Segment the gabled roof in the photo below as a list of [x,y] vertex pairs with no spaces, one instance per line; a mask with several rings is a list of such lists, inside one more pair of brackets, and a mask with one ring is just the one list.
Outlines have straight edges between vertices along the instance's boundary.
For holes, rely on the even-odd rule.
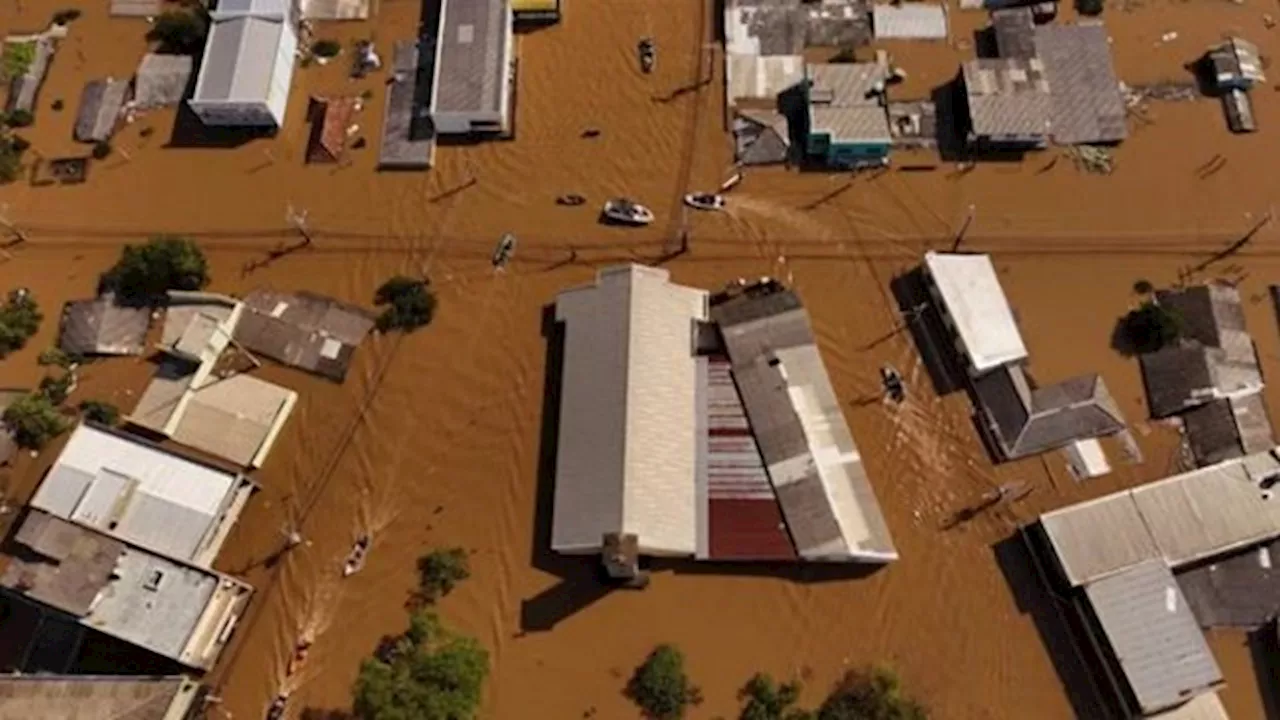
[[976,393],[993,426],[994,433],[1005,457],[1011,459],[1036,454],[1081,440],[1113,434],[1124,429],[1124,421],[1101,377],[1095,374],[1078,376],[1054,385],[1032,389],[1020,365],[1008,365],[986,374],[974,381]]
[[292,56],[285,60],[279,57],[279,52],[288,31],[287,19],[270,14],[236,13],[216,13],[208,37],[192,102],[266,101],[271,93],[278,62],[288,62],[287,73],[292,74]]
[[60,325],[59,348],[70,355],[142,355],[150,320],[150,310],[144,307],[128,307],[117,304],[110,294],[93,299],[68,302],[64,307]]

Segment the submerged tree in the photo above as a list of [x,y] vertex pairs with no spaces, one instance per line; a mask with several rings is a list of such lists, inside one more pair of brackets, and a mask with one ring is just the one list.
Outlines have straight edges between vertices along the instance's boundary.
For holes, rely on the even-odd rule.
[[454,634],[443,628],[434,613],[423,609],[411,616],[409,629],[405,634],[386,644],[380,652],[362,663],[354,688],[354,712],[363,720],[470,720],[475,717],[488,671],[488,654],[475,639]]
[[456,585],[470,576],[467,554],[463,549],[455,548],[437,549],[418,559],[419,586],[415,600],[424,603],[433,603],[452,592]]
[[146,36],[147,40],[158,44],[157,50],[164,54],[194,54],[202,48],[208,31],[208,20],[202,9],[176,9],[162,12],[157,18]]
[[157,302],[169,290],[197,290],[205,286],[209,280],[206,257],[194,241],[184,237],[161,235],[152,237],[144,246],[127,245],[116,264],[103,275],[102,282],[104,289],[113,291],[123,300],[136,303]]
[[1126,315],[1122,321],[1124,334],[1134,349],[1141,353],[1155,352],[1177,340],[1181,332],[1181,319],[1173,312],[1151,301],[1147,301]]
[[653,720],[678,720],[683,717],[688,708],[701,702],[701,692],[686,675],[684,667],[684,657],[681,651],[672,645],[664,644],[657,646],[637,669],[626,687],[626,693],[643,711],[645,715]]
[[40,449],[52,439],[69,428],[70,423],[46,394],[36,391],[18,398],[4,410],[2,417],[5,426],[12,434],[16,443],[23,448]]
[[928,714],[922,705],[904,694],[898,676],[889,668],[877,666],[865,671],[850,672],[844,677],[830,696],[824,701],[817,714],[817,720],[928,720]]
[[34,297],[28,290],[21,289],[10,292],[4,305],[0,307],[0,357],[23,347],[30,338],[36,333],[43,318]]
[[740,715],[740,720],[814,720],[814,713],[797,707],[801,686],[797,680],[778,684],[768,673],[757,673],[747,683],[740,692],[740,697],[745,703]]
[[85,419],[109,426],[118,424],[120,416],[120,410],[113,404],[103,401],[93,399],[82,401],[79,405],[79,409]]
[[394,276],[382,284],[375,293],[375,305],[387,306],[377,320],[377,327],[384,332],[393,329],[410,331],[429,324],[433,318],[436,305],[436,299],[427,279],[419,279],[403,276]]

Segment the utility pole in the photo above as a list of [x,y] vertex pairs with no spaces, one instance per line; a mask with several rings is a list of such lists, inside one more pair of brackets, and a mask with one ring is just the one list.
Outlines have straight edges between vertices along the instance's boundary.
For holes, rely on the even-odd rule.
[[1239,239],[1226,248],[1207,259],[1195,267],[1191,272],[1198,272],[1203,270],[1213,263],[1229,257],[1244,248],[1256,235],[1260,231],[1272,221],[1274,216],[1274,208],[1270,207],[1266,213]]
[[974,205],[969,204],[966,216],[961,225],[954,238],[951,250],[953,253],[958,251],[969,228],[974,218],[976,209]]
[[307,221],[308,211],[304,210],[300,212],[295,211],[291,203],[287,206],[286,215],[286,220],[297,230],[304,240],[303,246],[309,246],[312,242],[312,238],[307,227]]
[[24,243],[29,239],[25,232],[9,220],[8,215],[8,204],[0,205],[0,226],[3,226],[14,238],[15,242],[10,244],[15,244]]

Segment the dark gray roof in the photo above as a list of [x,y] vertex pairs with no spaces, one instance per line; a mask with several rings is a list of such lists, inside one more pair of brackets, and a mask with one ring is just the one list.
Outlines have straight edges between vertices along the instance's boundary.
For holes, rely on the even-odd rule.
[[1223,347],[1225,334],[1231,331],[1246,332],[1245,317],[1242,302],[1237,289],[1223,284],[1211,284],[1172,290],[1159,290],[1155,295],[1156,301],[1161,307],[1169,310],[1179,318],[1181,338],[1197,341],[1205,346]]
[[31,598],[75,616],[86,616],[98,594],[109,582],[118,560],[126,548],[124,543],[102,534],[91,531],[40,510],[31,509],[13,539],[28,551],[10,557],[8,565],[0,579],[0,586],[15,590]]
[[108,140],[114,133],[122,108],[129,98],[130,86],[128,81],[107,78],[87,83],[82,93],[74,133],[75,139],[82,142],[96,142]]
[[507,0],[444,0],[443,19],[439,37],[433,112],[500,112],[502,108],[509,59],[505,30],[512,20]]
[[1223,676],[1177,583],[1162,559],[1143,562],[1123,571],[1095,581],[1085,587],[1085,592],[1102,631],[1143,713],[1150,714],[1179,705],[1222,684]]
[[798,0],[730,0],[726,5],[726,14],[746,26],[746,35],[758,43],[760,56],[800,54],[805,47],[853,47],[865,45],[872,39],[871,17],[866,3],[856,0],[828,3],[803,3]]
[[1055,142],[1067,145],[1075,144],[1119,142],[1127,136],[1126,117],[1124,102],[1113,66],[1107,32],[1101,22],[1043,25],[1036,28],[1036,46],[1038,55],[1042,59],[1052,95],[1052,134]]
[[1018,58],[1027,59],[1036,56],[1034,15],[1031,7],[1019,7],[999,9],[992,12],[992,23],[998,55],[1003,58]]
[[[1266,544],[1240,551],[1176,573],[1177,582],[1185,595],[1201,627],[1258,627],[1270,621],[1280,610],[1280,568],[1273,564],[1280,559],[1280,540],[1274,540]],[[1271,567],[1263,563],[1263,557],[1271,559]]]
[[256,290],[245,298],[245,310],[235,330],[235,339],[249,350],[288,365],[296,367],[339,381],[345,377],[357,348],[374,326],[374,319],[369,312],[333,299],[304,292],[289,294],[268,290]]
[[424,97],[429,90],[431,81],[429,71],[425,72],[420,63],[434,63],[431,52],[421,52],[417,41],[405,40],[395,44],[393,51],[392,78],[386,89],[387,97],[379,160],[379,167],[402,169],[424,169],[430,167],[434,155],[435,137],[424,128],[429,125]]
[[1081,375],[1053,385],[1032,389],[1020,365],[1006,365],[975,380],[974,387],[982,408],[988,418],[997,443],[1006,458],[1011,459],[1040,453],[1081,440],[1114,434],[1124,429],[1124,421],[1102,378],[1097,375]]
[[975,136],[997,138],[1001,136],[1038,137],[1046,139],[1050,131],[1051,106],[1050,87],[1045,77],[1044,66],[1038,58],[981,58],[964,63],[962,70],[972,132]]
[[107,295],[95,299],[69,302],[64,307],[60,327],[59,348],[71,355],[139,355],[143,353],[150,320],[148,308],[126,307],[116,304],[111,296]]
[[739,111],[734,120],[734,129],[737,161],[745,165],[779,164],[786,161],[790,148],[786,118],[780,113],[769,111]]
[[1154,418],[1166,417],[1207,402],[1216,397],[1207,347],[1167,347],[1155,353],[1147,353],[1140,356],[1140,363],[1147,394],[1149,411]]
[[1272,429],[1261,392],[1255,392],[1242,397],[1218,399],[1193,408],[1183,414],[1184,431],[1197,466],[1202,467],[1230,459],[1265,451],[1275,446]]

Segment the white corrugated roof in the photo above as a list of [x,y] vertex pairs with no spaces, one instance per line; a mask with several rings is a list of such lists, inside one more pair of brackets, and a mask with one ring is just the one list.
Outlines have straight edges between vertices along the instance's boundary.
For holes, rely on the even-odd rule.
[[945,40],[948,35],[947,15],[944,6],[920,2],[910,2],[899,5],[878,4],[873,7],[873,29],[876,39],[934,39]]
[[693,352],[694,320],[707,320],[707,292],[670,283],[665,270],[629,265],[600,270],[595,284],[562,292],[556,300],[556,318],[564,323],[564,347],[552,541],[553,550],[565,552],[597,552],[604,533],[634,533],[644,554],[695,554],[697,547],[695,482],[698,410],[695,396],[698,364]]
[[1230,720],[1217,692],[1211,692],[1198,695],[1192,700],[1174,709],[1163,712],[1148,717],[1147,720]]
[[1009,305],[989,256],[985,254],[962,254],[927,252],[925,258],[925,264],[939,292],[975,370],[981,372],[1027,357],[1027,352]]
[[140,441],[89,426],[77,428],[31,501],[32,506],[65,519],[72,519],[167,556],[188,560],[197,556],[241,482],[236,475],[191,461]]
[[726,59],[726,78],[728,86],[728,98],[731,102],[741,99],[775,99],[777,95],[803,81],[805,72],[803,56],[797,55],[767,56],[755,55],[727,54]]
[[1272,451],[1224,462],[1042,515],[1041,523],[1071,584],[1085,584],[1149,559],[1161,558],[1172,568],[1280,537],[1280,497],[1273,498],[1258,485],[1264,478],[1280,472],[1280,465]]

